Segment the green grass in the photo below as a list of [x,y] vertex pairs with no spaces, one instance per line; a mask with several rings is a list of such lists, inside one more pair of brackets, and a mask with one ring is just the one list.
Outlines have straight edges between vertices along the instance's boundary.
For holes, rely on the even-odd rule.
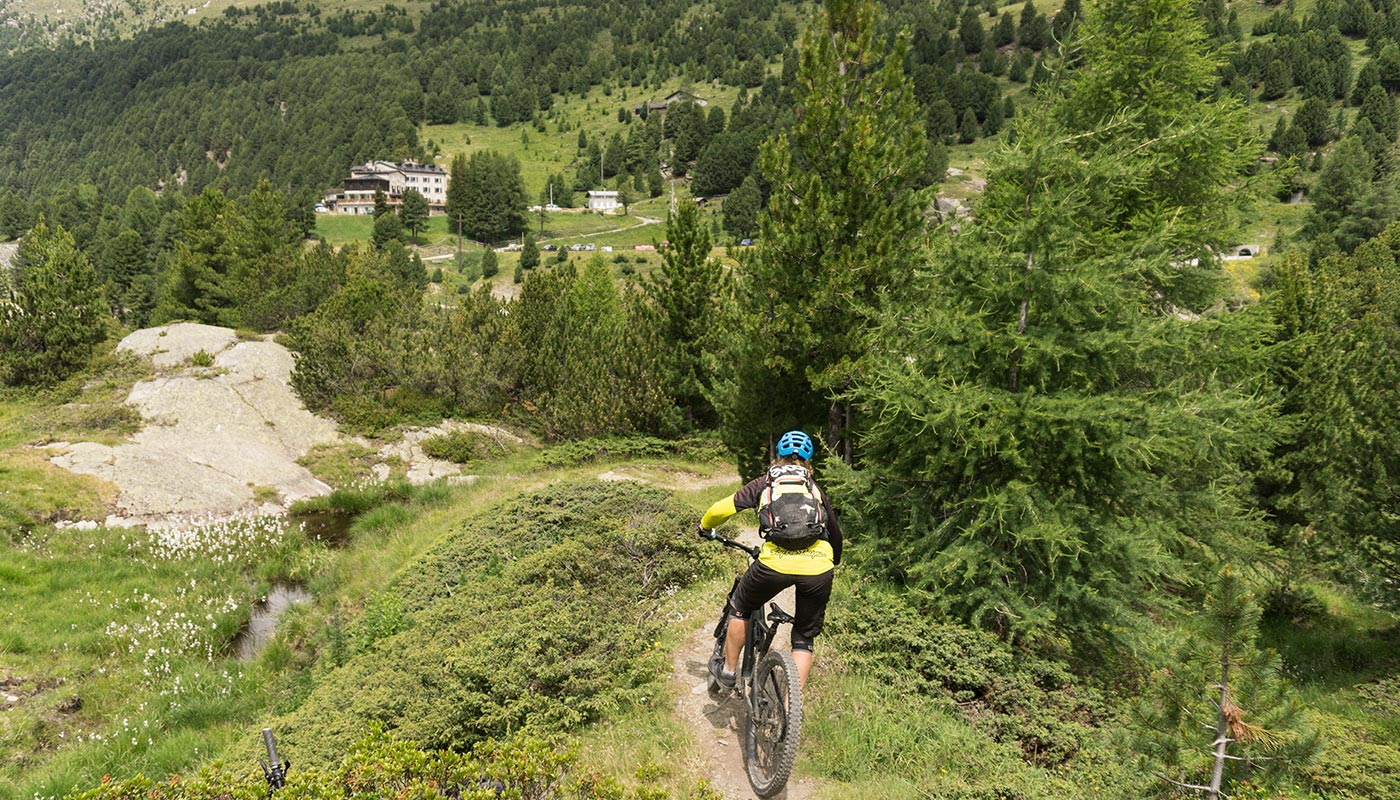
[[[544,114],[546,131],[540,132],[526,122],[504,127],[463,123],[424,126],[420,134],[421,141],[431,140],[441,146],[442,154],[436,162],[447,168],[455,155],[489,149],[513,155],[519,160],[527,194],[532,202],[539,197],[549,173],[562,172],[567,180],[573,178],[572,164],[579,155],[578,133],[581,128],[589,140],[606,140],[616,132],[626,136],[629,125],[645,124],[630,113],[632,107],[648,100],[658,100],[686,86],[681,79],[672,79],[657,90],[641,87],[593,87],[584,95],[556,96],[554,106]],[[703,99],[728,111],[738,95],[738,87],[716,87],[707,85],[690,89]],[[618,122],[618,108],[626,108],[630,122]],[[561,123],[567,123],[568,131],[560,131]]]
[[74,783],[92,783],[108,773],[173,771],[188,764],[197,747],[208,754],[224,747],[232,722],[246,719],[259,704],[263,677],[256,665],[238,665],[225,655],[226,647],[259,589],[238,564],[196,560],[163,561],[134,556],[132,547],[143,535],[102,530],[46,532],[20,546],[5,547],[6,574],[0,591],[0,674],[10,681],[9,693],[22,697],[0,730],[0,748],[15,756],[0,763],[0,798],[63,795]]
[[1310,583],[1303,588],[1323,602],[1321,614],[1297,621],[1267,620],[1261,627],[1261,643],[1280,652],[1286,674],[1294,682],[1311,724],[1324,735],[1324,748],[1308,772],[1319,786],[1335,791],[1339,797],[1394,797],[1400,790],[1400,707],[1400,622],[1392,613],[1357,601],[1353,596],[1328,583]]
[[110,342],[107,349],[97,355],[89,368],[50,389],[0,389],[0,508],[8,508],[30,520],[47,521],[76,518],[105,519],[116,488],[93,477],[81,476],[53,466],[48,460],[50,452],[33,446],[42,443],[84,440],[114,444],[140,428],[139,414],[124,404],[133,384],[152,375],[149,364],[140,359],[115,353]]

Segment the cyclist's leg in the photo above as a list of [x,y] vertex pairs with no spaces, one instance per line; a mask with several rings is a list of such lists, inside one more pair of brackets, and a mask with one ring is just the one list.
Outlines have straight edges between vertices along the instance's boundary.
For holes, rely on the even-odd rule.
[[793,576],[796,589],[796,618],[791,635],[792,654],[798,673],[800,685],[804,687],[813,661],[813,642],[823,629],[826,606],[830,596],[834,571],[828,571],[819,575],[807,576]]
[[741,577],[729,598],[731,615],[726,642],[726,670],[733,671],[738,669],[740,655],[747,636],[748,616],[789,585],[790,577],[777,572],[758,562],[753,562]]

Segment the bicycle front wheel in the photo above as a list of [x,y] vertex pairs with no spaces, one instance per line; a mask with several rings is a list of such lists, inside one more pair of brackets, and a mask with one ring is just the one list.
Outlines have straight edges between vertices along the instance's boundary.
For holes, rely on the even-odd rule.
[[745,739],[745,753],[746,769],[751,786],[759,797],[770,797],[782,791],[788,781],[798,750],[802,717],[800,684],[795,663],[788,652],[770,651],[760,661],[755,671],[752,696],[748,699],[749,715]]

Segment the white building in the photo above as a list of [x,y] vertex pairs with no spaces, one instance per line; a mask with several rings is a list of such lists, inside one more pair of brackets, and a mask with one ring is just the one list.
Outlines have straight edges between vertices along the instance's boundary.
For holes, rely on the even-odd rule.
[[607,211],[618,209],[621,205],[618,198],[618,191],[604,190],[598,191],[589,191],[586,193],[588,206],[588,210]]
[[327,195],[325,205],[336,214],[373,214],[375,191],[382,191],[391,207],[401,205],[403,194],[410,189],[419,191],[428,202],[430,213],[445,213],[448,176],[445,169],[436,165],[426,165],[410,162],[371,161],[351,168],[351,174],[339,190]]

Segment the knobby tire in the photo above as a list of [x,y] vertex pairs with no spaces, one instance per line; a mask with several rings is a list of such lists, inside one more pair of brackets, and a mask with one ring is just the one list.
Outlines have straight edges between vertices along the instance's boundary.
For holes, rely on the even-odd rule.
[[767,798],[781,792],[789,779],[799,745],[802,718],[801,689],[795,663],[788,652],[769,651],[760,661],[755,671],[752,696],[749,700],[749,713],[745,733],[745,755],[746,769],[751,786],[759,797]]

